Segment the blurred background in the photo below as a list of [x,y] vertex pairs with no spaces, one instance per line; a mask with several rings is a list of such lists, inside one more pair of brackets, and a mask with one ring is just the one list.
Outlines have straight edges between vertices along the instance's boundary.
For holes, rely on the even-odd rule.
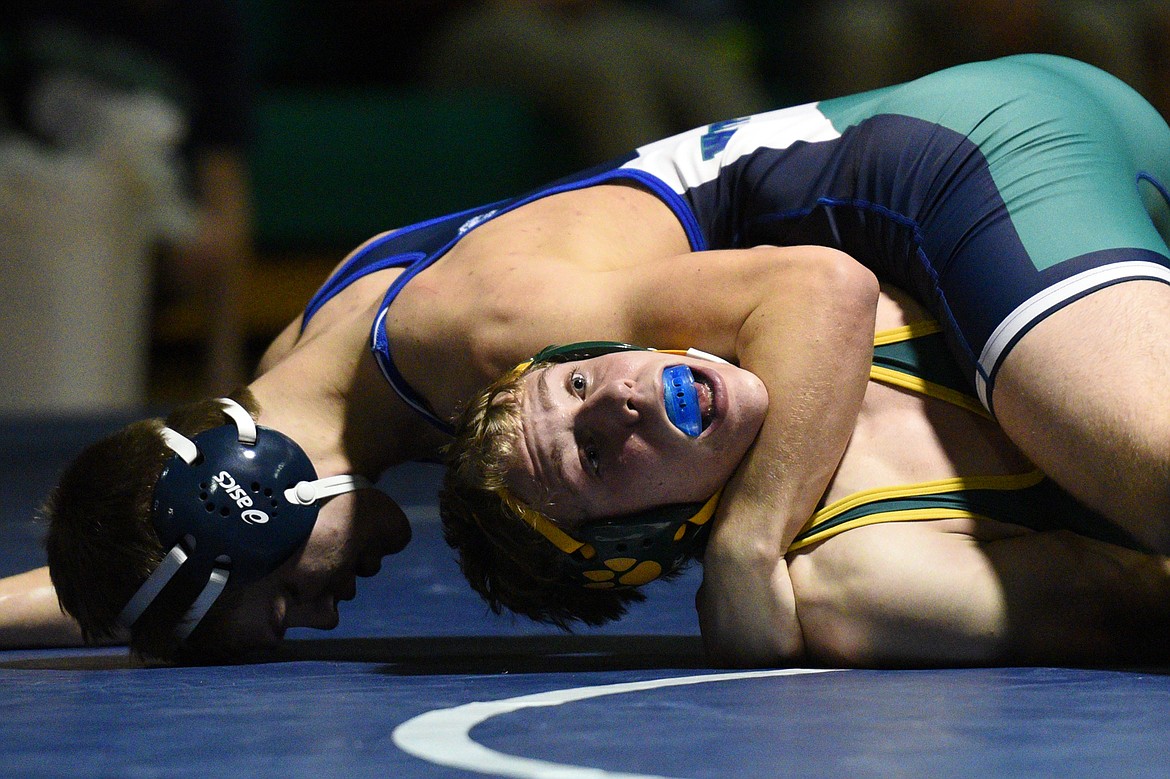
[[1166,115],[1170,107],[1170,5],[1163,0],[795,0],[6,0],[0,14],[0,414],[16,418],[160,407],[228,390],[246,379],[267,342],[296,316],[320,281],[350,249],[377,232],[505,197],[677,131],[747,113],[896,83],[949,65],[1033,50],[1064,54],[1094,63],[1131,83]]

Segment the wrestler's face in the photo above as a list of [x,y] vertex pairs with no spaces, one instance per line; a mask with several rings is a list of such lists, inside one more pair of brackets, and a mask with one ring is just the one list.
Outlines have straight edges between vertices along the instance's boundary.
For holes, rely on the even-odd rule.
[[[757,435],[767,409],[767,391],[756,375],[731,365],[657,352],[631,351],[538,368],[522,378],[520,393],[522,420],[518,460],[509,475],[509,488],[519,498],[569,529],[591,519],[617,516],[662,505],[705,500],[727,481]],[[671,423],[663,397],[663,372],[668,366],[686,364],[694,375],[703,424],[702,433],[693,438]]]
[[329,499],[322,507],[309,539],[293,556],[267,577],[231,595],[226,608],[210,615],[191,638],[198,648],[206,648],[211,654],[233,656],[278,646],[288,628],[307,627],[329,630],[337,626],[339,618],[338,603],[355,597],[357,577],[370,577],[379,572],[383,556],[400,551],[410,539],[411,531],[405,515],[393,500],[377,490],[359,490]]

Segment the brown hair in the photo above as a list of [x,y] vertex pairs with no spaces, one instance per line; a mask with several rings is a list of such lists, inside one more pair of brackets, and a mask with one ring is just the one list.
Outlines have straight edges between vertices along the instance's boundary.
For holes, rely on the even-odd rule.
[[464,576],[496,614],[505,609],[567,629],[574,620],[594,626],[619,618],[631,603],[645,599],[636,589],[590,590],[560,577],[561,552],[506,505],[500,496],[519,441],[523,377],[546,363],[509,372],[473,398],[456,422],[455,437],[445,452],[446,471],[439,504],[446,542],[456,550]]
[[[40,511],[49,526],[46,543],[50,573],[62,610],[77,620],[86,642],[115,638],[122,630],[117,620],[122,609],[166,554],[151,522],[152,493],[166,461],[174,453],[162,442],[161,431],[164,424],[189,437],[226,422],[220,402],[207,400],[178,407],[165,419],[154,418],[136,422],[87,447],[66,469]],[[133,626],[130,641],[132,651],[141,656],[164,660],[176,659],[181,648],[173,630],[195,595],[167,587]],[[231,396],[255,417],[259,407],[247,387],[234,391]],[[202,623],[188,642],[197,646]],[[217,603],[214,612],[225,606]]]

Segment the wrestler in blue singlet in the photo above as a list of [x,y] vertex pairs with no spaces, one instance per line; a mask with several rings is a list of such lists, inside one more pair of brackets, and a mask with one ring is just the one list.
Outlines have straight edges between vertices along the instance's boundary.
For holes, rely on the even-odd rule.
[[372,333],[372,348],[387,379],[408,403],[440,428],[448,429],[396,370],[383,325],[385,311],[406,284],[485,220],[551,194],[609,182],[637,182],[658,196],[676,214],[694,250],[810,244],[839,248],[916,297],[942,323],[949,345],[983,404],[991,410],[995,374],[1009,350],[1033,325],[1066,304],[1107,285],[1131,279],[1170,281],[1170,251],[1163,236],[1170,235],[1170,129],[1150,105],[1122,82],[1081,62],[1045,55],[1026,55],[955,67],[903,85],[718,123],[643,146],[630,156],[562,180],[528,195],[407,227],[366,245],[309,303],[304,322],[336,292],[361,275],[390,266],[407,268],[389,289]]

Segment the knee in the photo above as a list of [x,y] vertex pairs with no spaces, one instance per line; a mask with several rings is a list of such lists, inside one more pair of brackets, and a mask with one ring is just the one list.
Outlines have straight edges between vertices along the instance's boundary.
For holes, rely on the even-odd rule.
[[1140,538],[1161,554],[1170,554],[1170,413],[1162,413],[1142,426],[1142,438],[1134,445],[1132,462],[1116,461],[1117,470],[1122,474],[1116,482],[1104,485],[1105,491],[1122,488],[1128,490],[1136,527],[1141,531]]

